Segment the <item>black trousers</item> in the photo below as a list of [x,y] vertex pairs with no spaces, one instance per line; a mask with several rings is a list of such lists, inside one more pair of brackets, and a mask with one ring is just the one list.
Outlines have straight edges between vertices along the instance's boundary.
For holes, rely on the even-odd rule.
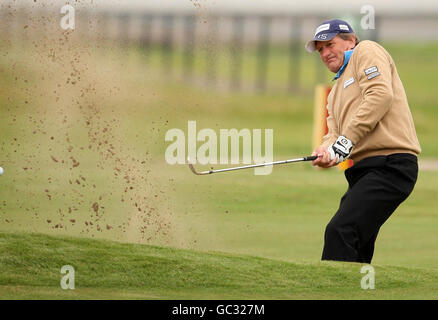
[[322,260],[329,260],[371,263],[374,251],[374,245],[380,228],[396,209],[411,193],[417,180],[418,170],[417,157],[410,154],[399,153],[386,156],[377,156],[364,159],[345,171],[345,175],[349,185],[348,190],[342,198],[338,210],[326,227]]

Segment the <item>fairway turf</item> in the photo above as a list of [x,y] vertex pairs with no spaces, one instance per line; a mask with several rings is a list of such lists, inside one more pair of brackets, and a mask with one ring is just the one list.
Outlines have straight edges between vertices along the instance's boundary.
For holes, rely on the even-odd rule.
[[[215,252],[203,252],[145,245],[124,244],[108,241],[103,241],[22,233],[1,233],[0,234],[0,249],[3,253],[0,257],[0,296],[4,299],[421,299],[437,299],[438,271],[430,269],[404,268],[374,265],[376,281],[374,290],[365,290],[360,287],[361,280],[364,275],[361,271],[362,264],[333,262],[318,262],[306,264],[285,262],[248,256]],[[60,285],[62,275],[59,271],[63,265],[72,265],[75,271],[75,289],[63,290]]]
[[[347,187],[343,174],[336,169],[318,170],[305,163],[276,166],[269,176],[255,176],[251,170],[200,177],[193,175],[186,165],[168,165],[163,157],[168,143],[163,139],[168,129],[179,128],[187,133],[187,121],[196,120],[198,129],[274,128],[274,161],[311,154],[313,94],[229,92],[184,84],[177,77],[164,77],[158,73],[159,65],[154,60],[144,61],[137,51],[105,50],[68,43],[63,46],[53,46],[58,58],[48,57],[44,48],[29,50],[26,56],[20,48],[5,47],[0,59],[1,165],[6,171],[0,178],[0,227],[2,243],[0,296],[12,298],[141,298],[150,299],[183,298],[206,298],[321,299],[344,298],[350,299],[436,298],[438,259],[436,243],[438,196],[438,172],[421,172],[414,191],[382,228],[377,241],[373,263],[376,267],[376,290],[371,292],[360,289],[360,265],[320,263],[324,230]],[[423,150],[422,157],[437,158],[436,143],[437,101],[432,80],[437,71],[437,44],[419,45],[394,44],[386,46],[393,56],[406,89]],[[77,266],[77,290],[65,292],[59,288],[60,269],[65,263]],[[272,50],[279,57],[272,65],[271,76],[275,78],[285,58],[285,50]],[[425,52],[424,57],[412,65],[411,52]],[[242,75],[252,84],[252,73]],[[197,164],[199,171],[210,168]]]

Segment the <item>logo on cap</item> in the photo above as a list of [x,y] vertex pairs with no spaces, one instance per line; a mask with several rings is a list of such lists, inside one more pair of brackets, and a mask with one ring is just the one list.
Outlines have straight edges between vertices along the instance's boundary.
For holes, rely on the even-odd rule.
[[339,29],[346,31],[350,31],[347,25],[341,24],[339,25]]
[[315,36],[319,33],[323,31],[329,30],[330,28],[330,23],[325,24],[321,25],[316,29],[314,36]]

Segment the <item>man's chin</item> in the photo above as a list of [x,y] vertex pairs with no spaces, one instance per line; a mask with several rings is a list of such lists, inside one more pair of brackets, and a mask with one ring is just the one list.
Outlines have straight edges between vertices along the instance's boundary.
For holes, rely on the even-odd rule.
[[336,65],[331,64],[327,65],[327,68],[333,73],[337,73],[339,71],[340,67],[337,65]]

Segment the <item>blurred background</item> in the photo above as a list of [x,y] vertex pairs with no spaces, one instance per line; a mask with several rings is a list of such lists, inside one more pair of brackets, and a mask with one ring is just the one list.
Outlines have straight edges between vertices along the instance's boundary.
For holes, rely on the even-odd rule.
[[317,25],[325,19],[340,18],[349,21],[360,38],[374,40],[383,45],[393,57],[406,90],[423,151],[420,157],[420,178],[414,193],[382,230],[382,241],[376,250],[377,263],[436,266],[438,261],[435,249],[438,205],[438,150],[436,142],[438,117],[436,88],[438,69],[438,7],[437,1],[307,1],[303,3],[288,1],[214,0],[78,1],[5,0],[0,3],[0,163],[6,172],[0,178],[0,230],[82,236],[198,249],[245,253],[294,261],[314,261],[320,258],[324,230],[346,188],[343,174],[337,170],[315,170],[308,163],[276,168],[270,176],[254,176],[252,171],[205,177],[194,176],[185,165],[168,165],[163,156],[169,143],[164,138],[168,129],[179,128],[187,133],[187,121],[196,120],[198,129],[274,129],[274,161],[310,154],[312,149],[314,91],[317,84],[332,85],[333,76],[321,62],[317,54],[307,54],[303,44],[311,38]]
[[[400,4],[392,0],[360,2],[338,1],[334,3],[326,1],[308,1],[304,4],[281,0],[273,1],[252,1],[248,0],[232,1],[187,0],[177,1],[81,1],[70,4],[66,1],[45,1],[21,0],[2,3],[2,38],[14,41],[7,44],[28,43],[32,41],[50,41],[52,36],[62,34],[72,40],[87,42],[89,50],[118,48],[123,49],[137,49],[143,56],[143,62],[166,74],[200,85],[207,85],[211,88],[234,90],[275,91],[312,91],[315,84],[329,79],[326,70],[316,55],[309,56],[303,49],[304,42],[310,38],[319,22],[336,17],[348,20],[360,38],[384,42],[431,43],[438,41],[436,31],[438,27],[438,3],[431,1]],[[61,21],[66,14],[60,12],[64,5],[70,5],[74,10],[74,31],[69,28],[63,32]]]

